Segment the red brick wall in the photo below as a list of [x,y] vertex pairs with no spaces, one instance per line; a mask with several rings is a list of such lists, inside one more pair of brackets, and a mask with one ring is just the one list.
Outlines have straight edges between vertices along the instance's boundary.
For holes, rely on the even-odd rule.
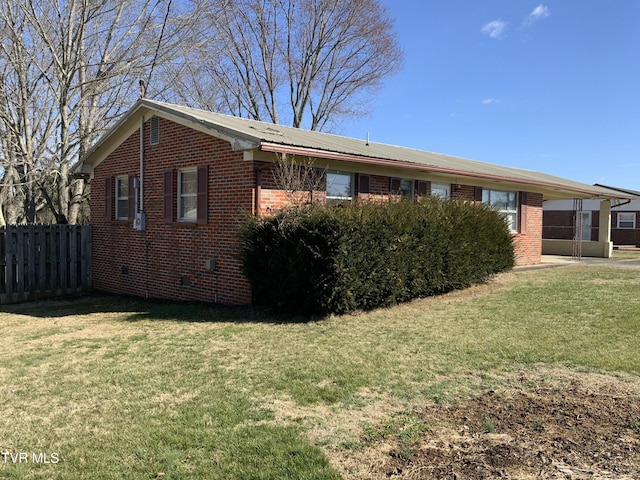
[[[132,221],[115,221],[106,217],[105,200],[106,179],[121,175],[139,175],[139,132],[136,132],[95,168],[91,197],[93,248],[93,284],[96,289],[124,294],[174,300],[215,302],[225,304],[245,304],[251,301],[250,286],[242,274],[239,253],[238,225],[243,215],[259,212],[265,214],[283,208],[288,200],[284,192],[278,189],[265,165],[243,160],[243,152],[234,152],[228,143],[160,118],[160,141],[158,145],[149,145],[149,122],[145,122],[144,133],[145,166],[144,177],[144,209],[147,215],[145,231],[133,230]],[[164,171],[208,165],[207,184],[208,211],[206,223],[164,222]],[[542,195],[527,194],[526,232],[515,235],[517,265],[540,263],[542,219]],[[389,197],[390,176],[370,175],[370,194],[358,194],[363,197],[384,199]],[[461,185],[452,187],[452,198],[474,201],[477,190],[472,186]],[[262,187],[257,188],[256,167],[262,167]],[[216,259],[215,271],[207,271],[206,259]],[[324,192],[314,192],[314,200],[324,201]],[[171,202],[176,202],[175,191]]]
[[[520,198],[525,200],[526,214],[526,225],[520,225],[520,233],[514,234],[515,252],[515,265],[526,265],[537,264],[541,263],[542,241],[542,194],[528,193],[524,195],[520,194]],[[272,213],[286,207],[288,203],[288,199],[282,191],[277,189],[277,184],[270,179],[262,183],[267,186],[262,189],[263,206],[259,210],[263,213]],[[389,198],[390,184],[390,176],[370,175],[370,194],[356,193],[359,198],[367,200],[385,200]],[[453,199],[476,201],[476,186],[458,184],[452,186],[451,194]],[[524,210],[520,207],[519,215],[521,220],[525,218],[522,214]]]
[[525,194],[521,193],[520,198],[521,204],[519,210],[520,233],[514,234],[515,252],[515,261],[516,265],[524,265],[539,264],[541,261],[542,243],[542,215],[543,217],[542,202],[543,198],[541,194],[527,193]]
[[[515,264],[519,266],[537,264],[541,263],[542,241],[542,195],[528,192],[520,192],[519,197],[519,208],[518,212],[519,232],[514,235]],[[476,194],[480,194],[474,186],[466,185],[452,185],[452,198],[471,201],[478,201]]]
[[[543,213],[543,238],[548,239],[557,239],[572,240],[574,233],[574,210],[545,210]],[[599,232],[599,211],[592,211],[591,216],[592,226],[589,238],[592,241],[597,241]]]
[[[545,210],[543,217],[543,238],[548,239],[562,239],[571,240],[573,237],[573,222],[574,210]],[[611,241],[616,245],[631,245],[640,246],[640,228],[631,229],[623,228],[617,228],[618,222],[618,211],[612,209],[611,214]],[[599,233],[599,211],[595,210],[591,212],[592,225],[590,239],[597,242]],[[638,222],[638,212],[636,212],[636,227],[640,226]]]
[[573,221],[574,211],[545,210],[543,213],[543,238],[548,239],[558,239],[571,240],[573,237]]
[[[250,287],[242,274],[239,260],[238,221],[244,214],[251,213],[254,199],[255,174],[252,163],[243,160],[241,152],[233,152],[228,143],[160,118],[160,141],[158,145],[149,145],[149,121],[145,125],[144,141],[145,145],[144,206],[147,216],[147,228],[143,231],[133,230],[131,222],[116,222],[105,218],[105,177],[128,174],[139,175],[139,132],[135,133],[97,167],[92,182],[93,284],[96,289],[119,293],[156,298],[196,301],[218,302],[224,304],[245,304],[250,302]],[[208,216],[206,224],[174,222],[165,223],[163,213],[163,175],[165,170],[196,166],[208,164]],[[208,272],[204,261],[211,258],[216,258],[216,270]]]
[[[617,228],[618,222],[618,211],[612,210],[611,226],[612,224],[611,239],[615,245],[629,245],[640,246],[640,228],[631,229],[627,228]],[[636,227],[640,226],[638,222],[638,212],[627,211],[622,213],[636,213]]]

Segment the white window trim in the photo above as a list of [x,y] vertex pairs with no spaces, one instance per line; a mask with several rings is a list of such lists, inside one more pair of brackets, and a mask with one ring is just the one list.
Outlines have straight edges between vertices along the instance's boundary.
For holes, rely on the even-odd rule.
[[[115,220],[129,220],[129,194],[128,190],[129,186],[129,180],[128,176],[117,176],[115,179],[115,196],[114,194],[115,202]],[[120,210],[119,205],[121,201],[125,201],[127,206],[125,215],[119,215]],[[120,191],[120,185],[123,184],[127,186],[127,194],[122,196],[119,195]]]
[[[180,222],[191,222],[195,223],[197,220],[197,209],[194,211],[196,212],[193,218],[183,216],[183,198],[195,198],[197,206],[197,167],[192,167],[178,170],[177,181],[178,190],[177,193],[177,220]],[[196,187],[196,191],[192,193],[182,193],[182,176],[186,173],[192,173],[195,175]]]
[[[354,187],[354,177],[353,173],[344,172],[336,171],[327,171],[326,175],[327,189],[326,200],[335,202],[344,201],[352,201],[353,197]],[[333,175],[348,176],[349,180],[350,191],[348,196],[334,195],[329,195],[328,191],[329,189],[329,175]]]
[[[620,229],[635,229],[636,227],[636,213],[634,212],[625,212],[619,211],[617,215],[617,228]],[[633,226],[621,226],[621,223],[628,223],[631,222]],[[621,217],[624,216],[631,216],[633,217],[626,220],[622,220]]]
[[[400,196],[403,198],[413,199],[414,197],[414,193],[415,181],[411,179],[405,178],[400,178]],[[402,189],[402,186],[403,182],[408,184],[408,188],[409,186],[408,193],[407,191],[406,195]]]
[[[436,182],[431,182],[431,195],[437,196],[444,199],[450,199],[451,197],[451,184],[442,183]],[[433,193],[435,189],[445,190],[446,194],[444,196],[437,194]]]
[[[491,192],[499,193],[503,193],[512,194],[515,196],[515,208],[509,208],[495,209],[500,213],[505,215],[505,220],[511,216],[513,216],[514,220],[512,224],[508,226],[511,233],[518,233],[519,219],[518,206],[519,200],[519,196],[518,192],[510,191],[506,190],[502,190],[482,189],[483,197],[483,202],[493,207],[494,206],[491,202]],[[490,201],[485,201],[484,197],[486,192],[488,196]]]

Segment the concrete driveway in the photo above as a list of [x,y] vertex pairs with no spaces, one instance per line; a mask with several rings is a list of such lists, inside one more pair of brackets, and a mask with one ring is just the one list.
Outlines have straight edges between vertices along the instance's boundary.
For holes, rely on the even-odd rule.
[[542,255],[542,261],[541,266],[556,266],[569,265],[592,266],[599,266],[625,268],[636,269],[640,269],[640,259],[628,259],[606,258],[583,257],[580,259],[572,259],[572,257],[566,256],[546,255]]

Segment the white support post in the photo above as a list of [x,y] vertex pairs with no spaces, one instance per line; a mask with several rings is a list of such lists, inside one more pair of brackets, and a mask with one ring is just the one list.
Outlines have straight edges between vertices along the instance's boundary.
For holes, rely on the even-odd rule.
[[601,200],[600,204],[599,219],[599,228],[598,241],[603,247],[603,258],[611,258],[613,251],[613,245],[611,242],[611,200],[607,199],[608,200]]

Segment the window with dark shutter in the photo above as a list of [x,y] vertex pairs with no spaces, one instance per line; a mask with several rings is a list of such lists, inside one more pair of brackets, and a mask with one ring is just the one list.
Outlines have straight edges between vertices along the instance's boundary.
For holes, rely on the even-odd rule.
[[114,181],[113,177],[107,177],[105,180],[105,220],[109,221],[113,219],[113,199],[114,189],[113,185]]
[[204,165],[197,168],[197,218],[196,222],[199,224],[206,224],[208,220],[208,166]]
[[129,175],[128,180],[128,218],[131,222],[135,216],[135,185],[134,187],[135,179],[135,175]]
[[482,187],[480,187],[476,186],[475,188],[474,186],[474,200],[477,202],[482,202],[483,200],[483,191]]
[[429,194],[429,182],[425,181],[418,181],[417,184],[417,190],[418,196],[425,196]]
[[361,193],[366,194],[370,193],[370,177],[367,175],[358,174],[358,193]]
[[415,189],[414,180],[403,178],[390,178],[390,193],[393,194],[402,196],[403,198],[407,198],[412,199],[414,195]]
[[163,190],[164,210],[164,221],[168,223],[173,222],[174,218],[174,211],[173,207],[174,203],[174,174],[173,170],[168,170],[164,172],[164,186]]

